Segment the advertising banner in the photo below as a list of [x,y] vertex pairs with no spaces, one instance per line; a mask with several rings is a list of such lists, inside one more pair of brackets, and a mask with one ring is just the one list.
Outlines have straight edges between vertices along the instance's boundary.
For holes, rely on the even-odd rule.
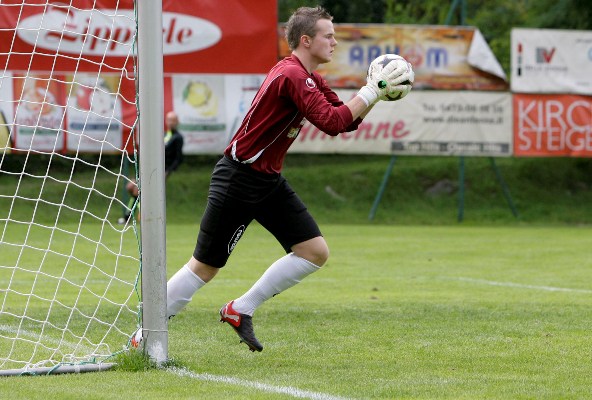
[[[135,64],[135,13],[133,0],[78,0],[75,7],[62,2],[5,0],[0,8],[0,63],[6,67],[0,87],[1,144],[4,148],[9,141],[15,148],[23,150],[56,151],[107,152],[124,147],[132,150],[129,136],[137,114],[135,107],[136,91],[134,82]],[[277,60],[277,16],[275,0],[261,0],[256,9],[239,0],[226,0],[222,6],[217,0],[179,2],[163,0],[163,48],[165,75],[165,109],[178,111],[185,131],[187,153],[218,152],[228,139],[228,132],[252,83],[250,76],[266,72]],[[232,93],[226,98],[227,82]]]
[[134,103],[135,89],[133,81],[120,80],[120,76],[111,74],[96,74],[79,73],[75,75],[47,74],[27,74],[13,73],[4,77],[0,98],[0,111],[2,116],[5,135],[10,135],[10,139],[0,139],[2,146],[10,145],[17,150],[30,150],[56,152],[113,152],[124,147],[132,127],[124,121],[134,121],[136,116]]
[[257,0],[255,7],[250,1],[238,0],[201,0],[183,1],[163,0],[163,43],[165,56],[164,61],[164,73],[266,73],[277,61],[278,54],[276,33],[277,29],[277,0]]
[[[117,89],[120,85],[119,77],[114,75],[80,73],[75,75],[66,76],[67,103],[66,134],[66,149],[70,151],[91,152],[101,152],[106,153],[113,152],[123,147],[124,128],[122,123],[123,119],[122,103],[121,98],[117,94]],[[133,115],[128,115],[128,119],[133,118]],[[133,93],[132,86],[128,92]]]
[[514,156],[535,156],[592,157],[592,97],[572,95],[550,95],[514,94],[513,98],[514,108]]
[[511,35],[512,47],[512,65],[511,88],[513,92],[528,93],[552,93],[592,95],[592,31],[533,29],[522,29],[514,28]]
[[63,94],[63,85],[60,81],[50,77],[49,74],[27,75],[13,74],[14,104],[17,104],[14,114],[14,120],[15,128],[13,132],[14,146],[19,149],[46,151],[63,151],[64,141],[62,125],[63,121],[65,104]]
[[[355,132],[343,133],[335,137],[328,136],[307,122],[289,151],[293,152],[324,153],[431,155],[510,156],[512,151],[512,109],[511,94],[502,92],[476,92],[468,91],[440,92],[412,91],[406,98],[395,102],[379,102]],[[355,95],[356,91],[342,90],[338,94],[345,101]]]
[[0,87],[0,152],[10,151],[13,145],[13,138],[11,137],[10,128],[12,125],[14,108],[11,100],[13,95],[12,80],[12,72],[4,72],[4,78]]
[[[333,88],[358,88],[365,84],[366,71],[370,62],[381,54],[390,53],[400,54],[412,64],[415,74],[414,90],[421,89],[456,90],[489,90],[500,91],[508,89],[505,73],[478,29],[471,27],[369,24],[334,24],[337,43],[331,63],[320,65],[319,71]],[[283,25],[279,27],[280,56],[288,56],[290,52],[285,36],[285,29]]]
[[78,71],[96,71],[101,62],[105,61],[103,72],[116,72],[125,69],[133,71],[133,45],[135,30],[133,0],[114,0],[78,0],[75,8],[63,2],[48,2],[44,0],[32,0],[25,2],[18,0],[3,0],[0,10],[0,62],[7,70],[20,71],[53,71],[57,72]]
[[[102,72],[115,72],[124,69],[134,72],[136,22],[133,0],[77,0],[75,7],[63,2],[48,2],[44,0],[3,0],[0,13],[0,63],[8,70],[58,71],[62,72],[83,71],[89,72],[96,71],[102,62]],[[277,60],[277,8],[275,0],[259,0],[256,8],[241,0],[225,0],[222,5],[218,0],[183,1],[163,0],[163,48],[165,73],[265,73]]]
[[231,75],[213,74],[175,74],[165,80],[165,98],[179,117],[179,131],[184,135],[184,146],[183,150],[185,154],[221,154],[241,122],[249,106],[265,76],[261,74],[235,74]]

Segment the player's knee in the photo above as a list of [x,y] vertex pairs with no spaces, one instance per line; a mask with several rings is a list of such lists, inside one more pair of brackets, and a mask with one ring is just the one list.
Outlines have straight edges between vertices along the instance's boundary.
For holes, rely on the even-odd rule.
[[325,242],[325,246],[321,248],[319,248],[317,253],[316,256],[317,261],[315,263],[318,267],[322,267],[327,261],[329,257],[330,253],[328,247]]
[[311,262],[319,267],[323,266],[329,258],[329,249],[327,244],[323,237],[319,237],[312,239],[296,245],[292,247],[294,254]]
[[187,264],[190,270],[206,283],[213,279],[217,274],[219,272],[219,268],[216,268],[199,261],[195,257],[191,257]]

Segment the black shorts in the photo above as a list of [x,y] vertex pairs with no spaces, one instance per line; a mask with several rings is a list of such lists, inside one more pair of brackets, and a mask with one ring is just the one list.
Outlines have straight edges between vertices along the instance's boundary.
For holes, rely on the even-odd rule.
[[321,235],[320,229],[306,207],[281,174],[266,174],[254,170],[247,165],[223,157],[214,168],[209,188],[208,201],[201,223],[196,246],[193,254],[196,259],[211,266],[220,268],[225,265],[232,251],[250,223],[255,219],[274,236],[288,253],[294,245]]

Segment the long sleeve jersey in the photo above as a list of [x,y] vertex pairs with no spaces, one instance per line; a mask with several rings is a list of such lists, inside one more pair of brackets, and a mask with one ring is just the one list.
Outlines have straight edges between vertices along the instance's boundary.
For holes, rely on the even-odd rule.
[[296,138],[306,119],[320,130],[333,137],[340,133],[355,130],[361,122],[360,118],[354,121],[350,110],[329,87],[326,81],[317,72],[309,73],[296,56],[292,55],[278,62],[270,71],[257,93],[241,125],[225,150],[225,155],[237,161],[248,164],[255,170],[266,173],[280,173],[286,153]]

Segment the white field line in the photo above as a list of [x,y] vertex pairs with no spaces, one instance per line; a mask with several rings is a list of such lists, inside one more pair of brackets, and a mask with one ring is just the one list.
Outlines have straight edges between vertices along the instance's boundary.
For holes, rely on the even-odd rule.
[[[17,328],[2,324],[0,327],[0,332],[10,333],[11,334],[18,335],[19,337],[28,339],[34,342],[39,342],[39,332],[35,332],[22,329],[18,330]],[[62,345],[71,348],[77,348],[78,344],[66,341],[53,338],[52,337],[44,336],[43,338],[43,342],[58,347]],[[92,353],[92,349],[83,347],[80,348]]]
[[592,294],[592,290],[583,289],[567,288],[547,286],[540,286],[508,282],[488,281],[490,280],[477,279],[462,277],[452,278],[453,279],[461,281],[494,286],[509,287],[549,291],[556,292],[564,292],[579,293]]
[[297,398],[316,400],[351,400],[346,398],[315,392],[309,391],[287,386],[278,386],[252,381],[226,376],[214,375],[206,373],[196,373],[183,368],[169,368],[166,370],[181,377],[187,377],[198,380],[235,385],[258,390],[269,393],[285,394]]

